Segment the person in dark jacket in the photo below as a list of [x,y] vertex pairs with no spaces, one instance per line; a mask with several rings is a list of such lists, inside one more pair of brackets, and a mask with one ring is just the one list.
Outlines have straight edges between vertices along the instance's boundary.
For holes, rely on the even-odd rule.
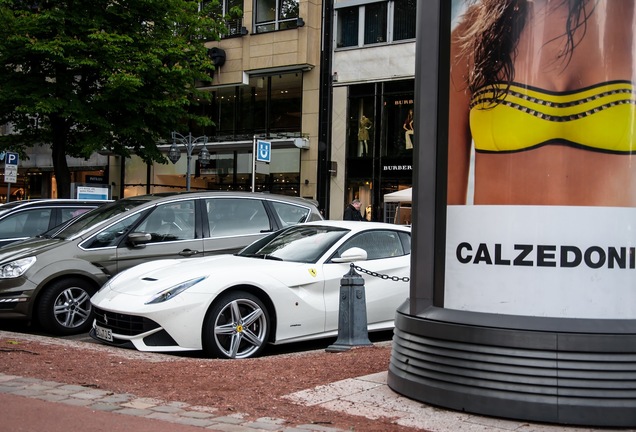
[[346,208],[343,216],[343,220],[363,221],[365,220],[360,211],[361,203],[359,199],[354,199]]

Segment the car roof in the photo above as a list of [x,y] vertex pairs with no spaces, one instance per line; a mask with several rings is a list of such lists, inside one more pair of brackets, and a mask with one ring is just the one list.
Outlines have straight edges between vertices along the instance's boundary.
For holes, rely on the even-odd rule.
[[389,229],[407,232],[411,232],[411,227],[406,225],[401,225],[382,222],[378,222],[341,220],[324,220],[322,221],[316,221],[304,223],[303,225],[314,225],[338,227],[349,229],[353,231],[361,231],[371,229]]
[[[166,192],[141,195],[121,199],[118,201],[134,201],[145,200],[156,204],[176,198],[182,197],[186,198],[210,198],[214,197],[221,198],[255,198],[289,203],[311,207],[318,211],[317,203],[309,199],[300,197],[259,192],[233,191],[181,191],[179,192]],[[144,205],[151,205],[149,204],[141,204]]]
[[96,200],[74,199],[30,199],[26,200],[14,201],[0,205],[0,216],[4,217],[10,214],[24,210],[34,208],[69,207],[85,207],[83,206],[97,207],[110,202],[114,202],[111,200]]
[[6,203],[0,205],[0,209],[2,210],[26,207],[35,207],[55,205],[66,205],[73,204],[77,205],[94,204],[103,204],[112,201],[110,200],[75,199],[61,199],[32,199],[13,201]]
[[[263,199],[267,199],[307,205],[317,207],[317,202],[306,198],[291,196],[258,192],[234,191],[179,191],[177,192],[168,192],[154,193],[122,198],[121,200],[137,201],[142,200],[148,201],[163,200],[181,196],[196,197],[257,197]],[[26,200],[14,201],[0,205],[0,211],[12,208],[51,205],[86,204],[102,204],[113,201],[109,200],[71,199],[30,199]]]
[[311,199],[293,196],[274,194],[263,192],[235,191],[211,191],[190,191],[166,192],[142,195],[125,198],[123,199],[138,199],[145,197],[148,199],[155,199],[168,198],[177,196],[200,197],[246,197],[266,199],[291,202],[296,203],[303,203],[312,206],[317,207],[317,202]]

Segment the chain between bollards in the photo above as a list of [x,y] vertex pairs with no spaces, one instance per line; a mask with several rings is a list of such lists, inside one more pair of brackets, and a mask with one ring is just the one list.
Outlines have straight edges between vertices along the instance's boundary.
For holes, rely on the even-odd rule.
[[350,266],[356,270],[374,277],[377,277],[386,280],[398,281],[405,282],[410,282],[410,278],[408,277],[389,276],[389,275],[379,273],[368,270],[363,268],[359,266],[355,266],[352,262]]

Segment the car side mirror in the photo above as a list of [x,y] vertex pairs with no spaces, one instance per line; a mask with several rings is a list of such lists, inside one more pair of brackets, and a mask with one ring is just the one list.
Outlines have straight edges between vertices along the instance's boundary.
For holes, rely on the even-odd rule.
[[129,234],[126,241],[134,247],[144,247],[146,243],[150,242],[152,239],[151,233],[139,232],[134,232]]
[[340,257],[334,258],[333,257],[332,262],[339,263],[353,262],[358,261],[362,261],[367,260],[367,252],[363,249],[356,247],[348,249],[341,254]]

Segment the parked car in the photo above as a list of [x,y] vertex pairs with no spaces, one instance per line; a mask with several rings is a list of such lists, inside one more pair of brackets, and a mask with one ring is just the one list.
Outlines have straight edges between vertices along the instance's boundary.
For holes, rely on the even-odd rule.
[[86,212],[111,201],[103,200],[55,199],[35,199],[31,200],[14,201],[0,205],[0,247],[13,242],[33,237],[61,224],[82,213]]
[[409,227],[375,222],[323,221],[294,226],[257,241],[237,254],[204,258],[197,261],[182,259],[156,261],[142,264],[119,274],[104,285],[92,299],[96,317],[90,335],[97,340],[109,344],[133,347],[141,351],[170,352],[202,350],[209,356],[224,358],[249,358],[260,354],[267,343],[280,344],[338,335],[338,329],[341,279],[350,269],[351,261],[363,268],[367,313],[368,331],[392,330],[397,307],[408,298],[411,237]]
[[199,192],[149,195],[120,199],[79,216],[60,229],[54,229],[39,237],[10,244],[0,249],[0,318],[36,319],[46,332],[62,335],[87,332],[92,324],[91,296],[110,278],[123,270],[148,261],[169,258],[193,258],[238,251],[252,242],[284,227],[298,223],[323,219],[313,202],[301,198],[264,194],[221,192]]

